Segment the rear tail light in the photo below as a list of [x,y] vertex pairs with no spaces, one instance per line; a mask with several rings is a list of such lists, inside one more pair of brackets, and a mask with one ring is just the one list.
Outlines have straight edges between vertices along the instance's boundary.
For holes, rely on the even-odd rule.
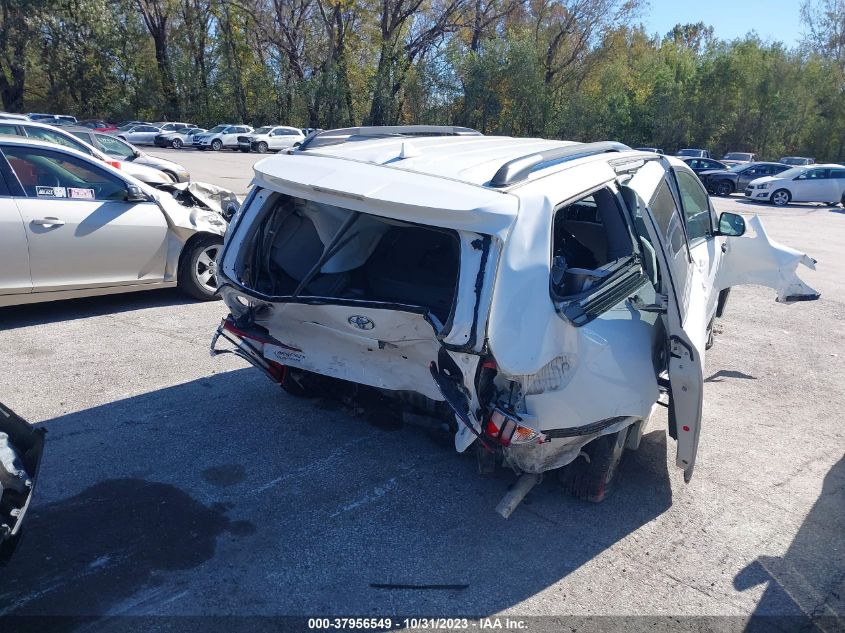
[[540,443],[546,440],[542,433],[521,424],[522,420],[515,415],[504,411],[498,408],[494,408],[485,426],[485,434],[503,446],[517,445],[535,442]]
[[107,160],[106,163],[111,166],[117,169],[122,169],[122,164],[120,161],[112,160]]

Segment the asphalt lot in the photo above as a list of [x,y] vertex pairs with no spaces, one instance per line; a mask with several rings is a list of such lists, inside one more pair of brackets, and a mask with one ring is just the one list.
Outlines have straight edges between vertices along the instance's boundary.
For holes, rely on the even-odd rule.
[[[0,400],[30,421],[48,428],[46,454],[27,532],[0,585],[0,614],[151,615],[625,615],[827,615],[841,631],[845,600],[845,440],[841,418],[845,405],[845,260],[845,210],[806,204],[776,210],[736,199],[715,201],[718,209],[760,214],[771,236],[818,258],[818,271],[801,270],[804,279],[823,293],[820,301],[786,306],[774,303],[775,291],[757,287],[735,288],[707,361],[705,417],[695,478],[687,485],[674,465],[674,442],[665,435],[665,416],[652,420],[639,451],[626,454],[615,495],[600,505],[585,504],[563,495],[548,477],[507,522],[492,510],[514,478],[506,470],[486,479],[477,475],[474,459],[454,453],[450,440],[392,420],[355,414],[333,402],[293,399],[235,357],[209,358],[208,342],[225,309],[221,303],[194,303],[172,290],[0,309]],[[195,177],[245,193],[256,154],[152,151],[185,164]],[[378,585],[452,585],[444,589],[374,588]]]

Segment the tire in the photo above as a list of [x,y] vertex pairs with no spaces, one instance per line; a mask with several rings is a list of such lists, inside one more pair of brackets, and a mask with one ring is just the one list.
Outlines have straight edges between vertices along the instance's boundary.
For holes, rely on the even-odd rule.
[[789,191],[785,189],[781,189],[774,191],[770,198],[770,202],[775,206],[782,207],[789,203],[791,199],[791,195]]
[[734,188],[733,184],[729,181],[725,180],[720,180],[715,183],[715,191],[716,195],[724,197],[729,196],[734,192]]
[[171,147],[174,149],[181,149],[183,146],[183,142],[182,140],[178,138],[174,138],[171,142]]
[[257,152],[263,154],[267,152],[268,150],[268,145],[267,143],[262,141],[257,144],[256,148]]
[[219,151],[222,149],[223,145],[222,141],[219,139],[214,139],[211,144],[211,149],[214,151]]
[[601,502],[611,494],[615,486],[614,477],[624,454],[629,426],[616,433],[601,436],[587,444],[582,450],[589,457],[589,461],[582,456],[558,471],[559,480],[565,491],[579,499],[596,503]]
[[215,235],[204,235],[191,241],[183,252],[179,266],[177,281],[178,287],[186,294],[198,300],[207,301],[219,299],[217,292],[216,267],[216,259],[223,242],[223,238]]
[[250,149],[246,148],[239,148],[241,152],[245,153],[249,153],[250,151]]
[[844,193],[840,202],[841,206],[844,207],[845,207],[845,195]]

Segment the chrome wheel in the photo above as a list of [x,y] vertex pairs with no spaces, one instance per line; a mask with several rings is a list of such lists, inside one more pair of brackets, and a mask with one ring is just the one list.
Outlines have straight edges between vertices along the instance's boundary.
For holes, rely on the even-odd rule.
[[217,280],[217,265],[216,258],[220,249],[220,244],[213,244],[204,248],[198,255],[195,261],[194,274],[198,285],[210,293],[216,292],[218,283]]
[[788,191],[784,190],[778,190],[772,194],[771,201],[775,206],[784,206],[789,202],[790,198]]
[[729,182],[725,181],[720,181],[716,186],[716,191],[717,195],[722,196],[728,196],[732,194],[733,188]]
[[178,138],[174,138],[171,143],[173,148],[176,149],[180,149],[183,145],[183,144],[182,140]]

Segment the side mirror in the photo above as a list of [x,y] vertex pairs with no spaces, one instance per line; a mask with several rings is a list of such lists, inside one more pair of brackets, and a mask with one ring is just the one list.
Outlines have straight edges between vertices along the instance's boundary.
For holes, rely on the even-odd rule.
[[128,185],[128,186],[124,200],[127,202],[145,202],[149,201],[149,197],[141,188],[136,185]]
[[141,151],[136,149],[135,151],[134,149],[134,157],[137,158],[142,156],[142,152]]
[[724,212],[720,215],[718,227],[717,235],[737,237],[744,235],[746,228],[744,219],[741,215],[728,212]]

